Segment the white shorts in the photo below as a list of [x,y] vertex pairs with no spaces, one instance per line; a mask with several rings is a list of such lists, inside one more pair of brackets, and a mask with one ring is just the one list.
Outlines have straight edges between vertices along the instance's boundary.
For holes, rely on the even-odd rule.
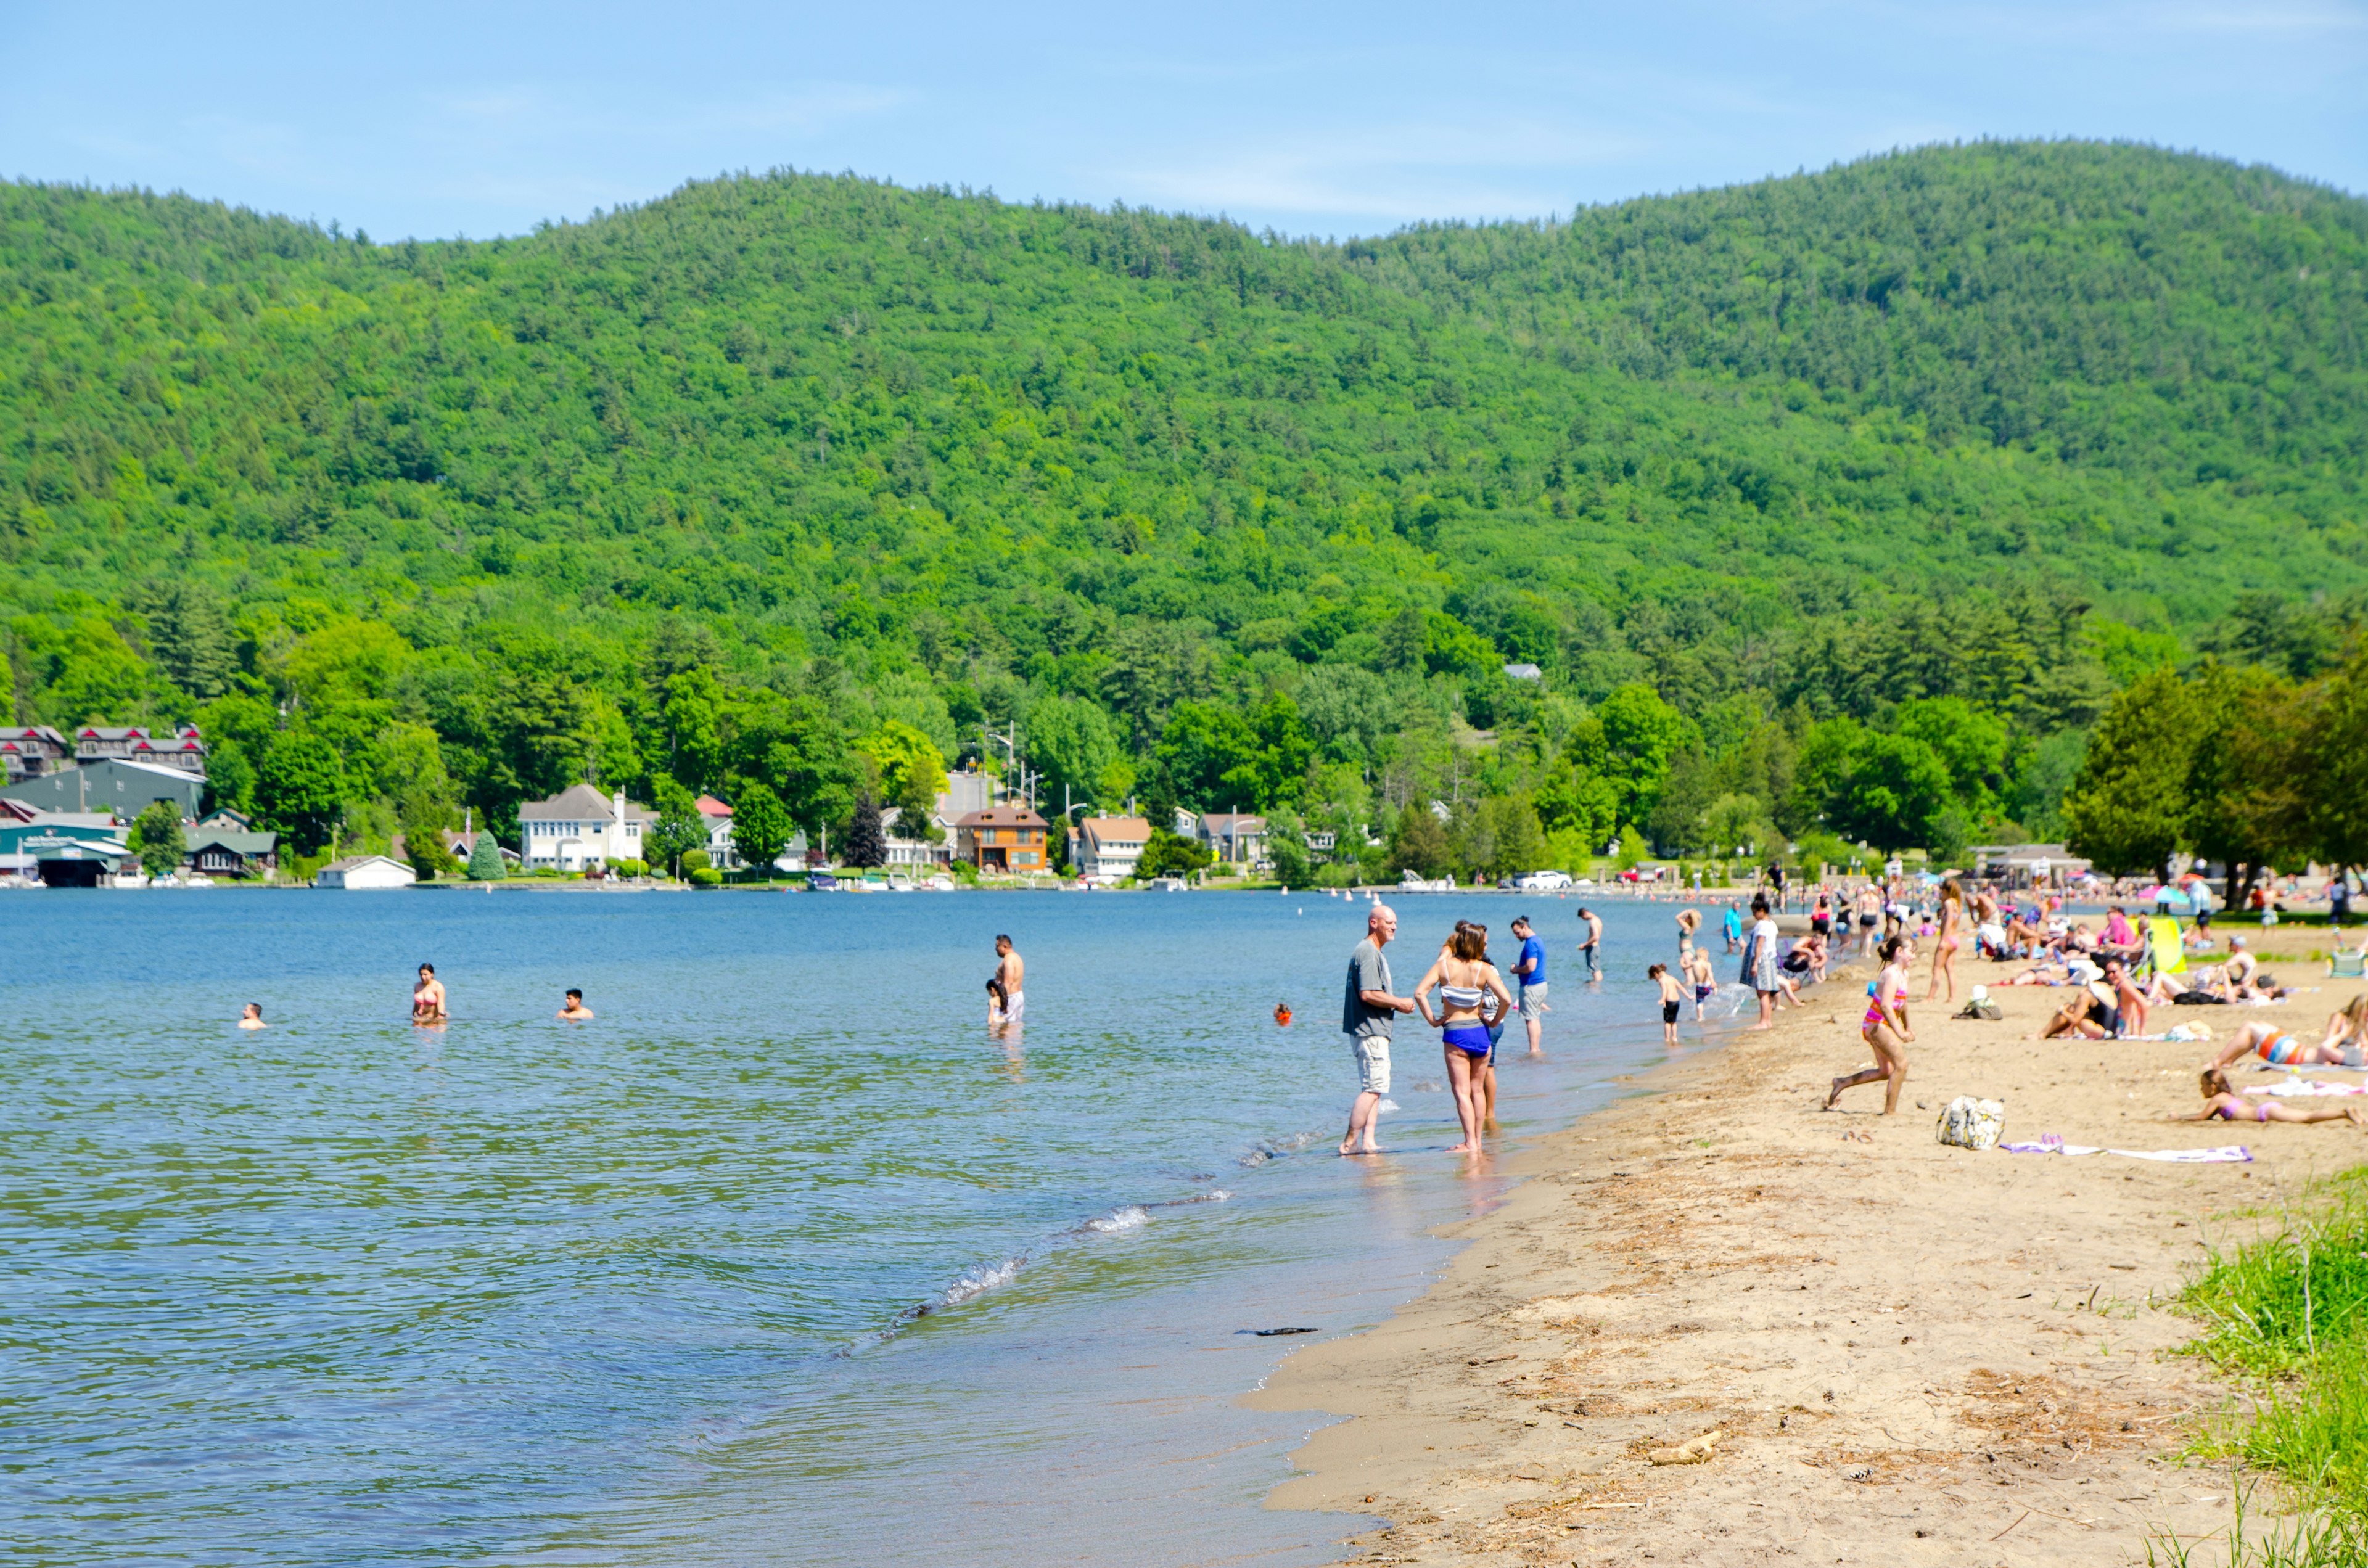
[[1007,1024],[1017,1024],[1022,1022],[1024,1012],[1024,991],[1014,991],[1009,994],[1007,1006],[1000,1016]]
[[1358,1066],[1360,1092],[1385,1096],[1390,1092],[1391,1081],[1390,1040],[1380,1036],[1360,1036],[1352,1038],[1351,1049]]

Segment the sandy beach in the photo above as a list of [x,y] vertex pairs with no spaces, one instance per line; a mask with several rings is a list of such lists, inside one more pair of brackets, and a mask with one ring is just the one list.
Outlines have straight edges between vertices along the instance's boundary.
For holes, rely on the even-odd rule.
[[[2142,1560],[2150,1532],[2205,1535],[2229,1522],[2228,1475],[2178,1460],[2185,1419],[2225,1397],[2194,1360],[2162,1354],[2193,1337],[2193,1324],[2168,1307],[2204,1240],[2252,1233],[2242,1210],[2297,1197],[2312,1179],[2368,1158],[2368,1138],[2350,1125],[2173,1124],[2166,1117],[2200,1108],[2196,1072],[2214,1048],[2195,1042],[2030,1040],[2062,991],[1998,988],[2005,967],[1960,961],[1959,988],[1988,983],[2002,1021],[1960,1020],[1910,991],[1917,1038],[1899,1115],[1883,1118],[1880,1085],[1849,1090],[1837,1112],[1820,1110],[1830,1078],[1870,1060],[1856,1029],[1871,968],[1837,974],[1770,1029],[1680,1054],[1621,1102],[1518,1156],[1523,1181],[1498,1210],[1459,1229],[1470,1241],[1432,1290],[1371,1333],[1314,1346],[1288,1360],[1253,1403],[1353,1417],[1315,1434],[1269,1506],[1382,1516],[1391,1526],[1349,1541],[1345,1561],[1412,1563],[1767,1562],[2121,1564]],[[2247,1144],[2253,1163],[2210,1165],[1964,1151],[1936,1142],[1940,1108],[1965,1093],[2005,1102],[2007,1141],[2040,1138],[2146,1151]],[[2283,962],[2289,980],[2320,986],[2280,1008],[2157,1008],[2152,1028],[2201,1021],[2221,1036],[2257,1017],[2311,1033],[2360,983],[2314,980],[2323,965]],[[1647,1456],[1713,1431],[1725,1434],[1707,1463],[1656,1466]],[[2238,1066],[2238,1087],[2273,1080]]]

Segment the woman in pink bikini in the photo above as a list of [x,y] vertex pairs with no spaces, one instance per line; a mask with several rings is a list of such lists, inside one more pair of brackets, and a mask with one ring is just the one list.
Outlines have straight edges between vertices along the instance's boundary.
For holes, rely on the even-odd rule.
[[2219,1118],[2233,1121],[2252,1120],[2262,1123],[2273,1121],[2307,1123],[2343,1119],[2368,1128],[2368,1110],[2357,1106],[2303,1108],[2266,1100],[2255,1104],[2236,1092],[2223,1070],[2217,1066],[2204,1070],[2200,1082],[2206,1103],[2203,1110],[2172,1119],[2183,1121],[2206,1121]]
[[1844,1089],[1865,1083],[1885,1081],[1886,1090],[1884,1115],[1895,1113],[1907,1074],[1904,1045],[1915,1041],[1906,1009],[1908,968],[1914,957],[1914,943],[1904,936],[1886,937],[1878,950],[1887,965],[1869,987],[1870,1004],[1861,1021],[1861,1036],[1876,1056],[1875,1064],[1848,1075],[1834,1078],[1825,1109],[1834,1109]]

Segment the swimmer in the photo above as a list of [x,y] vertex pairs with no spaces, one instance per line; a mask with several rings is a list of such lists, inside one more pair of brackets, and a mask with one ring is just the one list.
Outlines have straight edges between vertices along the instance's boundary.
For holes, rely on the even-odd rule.
[[423,962],[418,967],[418,981],[413,994],[413,1020],[415,1024],[438,1024],[448,1021],[446,991],[431,963]]
[[990,996],[989,1028],[1000,1030],[1018,1027],[1024,1022],[1024,962],[1008,935],[998,934],[995,939],[995,949],[998,956],[998,966],[988,985]]
[[261,1004],[250,1002],[245,1006],[238,1026],[241,1029],[252,1030],[268,1028],[262,1016]]
[[2215,1066],[2202,1071],[2201,1088],[2206,1103],[2202,1110],[2170,1119],[2177,1121],[2206,1121],[2221,1118],[2231,1121],[2252,1120],[2263,1123],[2273,1121],[2306,1123],[2342,1119],[2368,1128],[2368,1110],[2359,1107],[2301,1108],[2272,1101],[2251,1102],[2236,1092],[2222,1068]]
[[1601,970],[1597,955],[1603,930],[1602,921],[1584,905],[1577,910],[1577,916],[1586,928],[1586,936],[1580,950],[1588,967],[1590,982],[1600,983]]
[[554,1016],[560,1019],[574,1021],[593,1019],[597,1014],[584,1006],[582,990],[570,987],[564,994],[564,1006]]
[[[1428,1026],[1441,1028],[1443,1053],[1464,1135],[1463,1142],[1448,1149],[1448,1153],[1482,1153],[1481,1075],[1493,1048],[1487,1027],[1512,1008],[1513,1001],[1496,969],[1486,961],[1486,934],[1485,926],[1461,922],[1445,954],[1431,966],[1413,993],[1413,1001]],[[1437,988],[1440,1008],[1433,1013],[1429,993]],[[1485,1010],[1490,997],[1497,1000],[1493,1018]]]
[[1895,1113],[1907,1071],[1903,1046],[1915,1040],[1907,1008],[1907,971],[1915,955],[1913,941],[1902,935],[1886,936],[1877,950],[1887,965],[1869,987],[1870,1005],[1861,1020],[1861,1037],[1876,1055],[1875,1064],[1833,1079],[1825,1109],[1834,1109],[1843,1090],[1862,1084],[1879,1081],[1886,1082],[1884,1115]]

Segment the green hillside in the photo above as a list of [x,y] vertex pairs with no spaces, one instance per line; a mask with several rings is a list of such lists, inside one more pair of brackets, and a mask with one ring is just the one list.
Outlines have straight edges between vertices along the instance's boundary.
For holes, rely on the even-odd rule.
[[[1011,722],[1053,798],[1154,793],[1387,825],[1406,799],[1453,800],[1450,842],[1405,853],[1486,867],[1633,824],[1672,850],[1826,826],[1908,844],[2049,821],[2084,728],[2117,683],[2199,646],[2315,669],[2368,569],[2368,203],[2265,171],[2124,145],[1987,143],[1885,156],[1817,175],[1579,211],[1568,223],[1426,227],[1340,245],[1291,243],[1223,223],[791,175],[728,179],[512,241],[384,245],[176,197],[0,184],[0,589],[16,714],[26,722],[203,716],[238,749],[223,786],[309,838],[339,814],[364,838],[465,801],[506,823],[519,798],[592,773],[640,791],[770,790],[814,828],[945,758],[978,751],[978,722]],[[1897,811],[1862,806],[1882,767],[1909,770]]]

